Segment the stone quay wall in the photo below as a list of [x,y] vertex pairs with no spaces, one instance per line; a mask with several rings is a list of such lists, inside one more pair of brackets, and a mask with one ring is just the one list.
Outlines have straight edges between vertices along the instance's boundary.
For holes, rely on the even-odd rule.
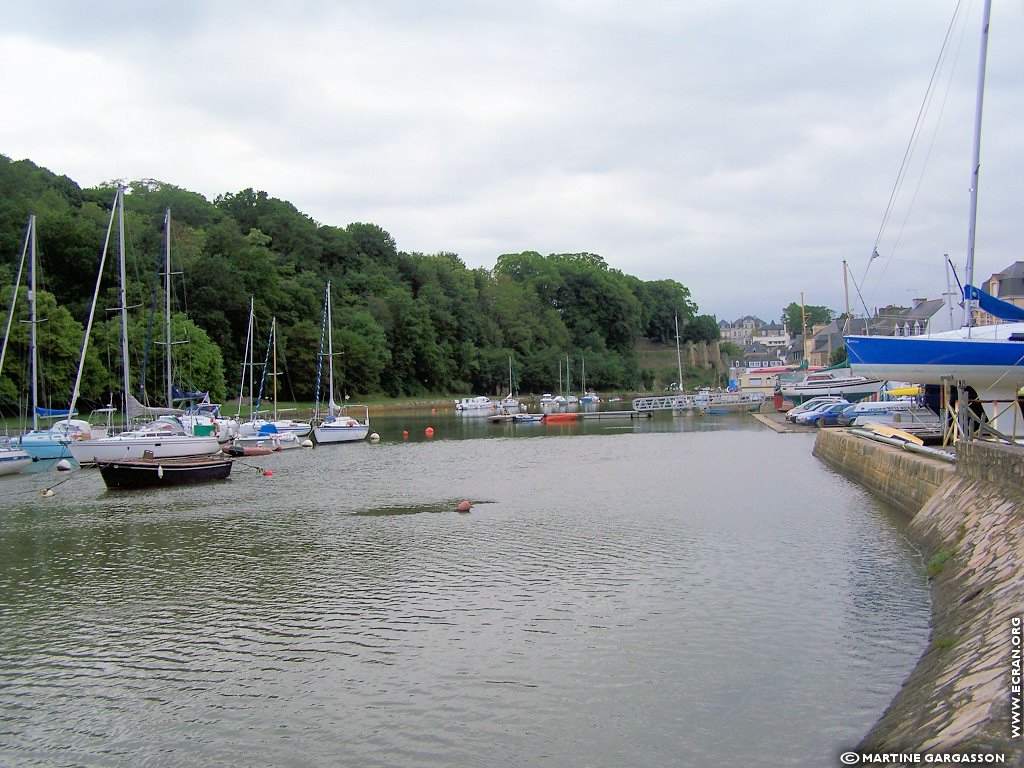
[[895,509],[912,518],[954,473],[954,465],[944,461],[905,451],[874,441],[861,438],[839,429],[822,429],[816,438],[814,454],[840,473],[861,485]]
[[[932,604],[930,645],[883,715],[857,748],[865,753],[1005,754],[1005,765],[1024,766],[1024,741],[1011,735],[1011,655],[1022,647],[1014,644],[1013,622],[1024,620],[1024,450],[980,442],[959,444],[956,469],[935,460],[837,430],[823,431],[816,441],[815,456],[913,517],[906,533],[921,550],[928,565]],[[928,496],[915,510],[914,506],[922,496]]]

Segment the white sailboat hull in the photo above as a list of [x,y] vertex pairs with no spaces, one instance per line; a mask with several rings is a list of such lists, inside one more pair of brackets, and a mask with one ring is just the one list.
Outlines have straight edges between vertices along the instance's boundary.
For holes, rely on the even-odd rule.
[[109,437],[92,440],[73,441],[69,446],[72,457],[80,464],[147,458],[147,454],[156,459],[207,455],[220,452],[220,445],[215,437],[196,437],[184,435],[157,436],[151,435],[139,436],[129,432]]
[[313,432],[316,443],[320,444],[331,443],[356,442],[363,440],[368,436],[369,427],[354,420],[341,419],[333,423],[323,423],[313,428]]
[[0,447],[0,476],[9,475],[18,473],[31,464],[33,460],[31,456],[22,450],[11,448]]

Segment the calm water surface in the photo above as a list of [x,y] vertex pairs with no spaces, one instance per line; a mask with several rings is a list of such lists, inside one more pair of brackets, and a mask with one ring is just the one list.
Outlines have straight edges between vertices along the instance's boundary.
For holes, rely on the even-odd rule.
[[[861,737],[883,711],[927,643],[928,599],[924,570],[895,517],[811,456],[812,435],[776,435],[747,417],[693,417],[589,422],[577,425],[498,425],[444,414],[376,418],[382,442],[292,451],[239,463],[226,483],[154,492],[107,492],[95,470],[39,473],[0,479],[0,764],[24,766],[572,766],[823,766]],[[470,515],[453,511],[462,498],[475,501]],[[39,490],[56,483],[53,498],[41,498]]]

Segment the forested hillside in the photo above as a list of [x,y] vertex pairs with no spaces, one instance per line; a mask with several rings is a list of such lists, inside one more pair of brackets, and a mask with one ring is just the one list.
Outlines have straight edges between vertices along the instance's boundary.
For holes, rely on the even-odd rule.
[[[325,284],[332,283],[334,344],[344,391],[352,395],[488,394],[507,389],[510,356],[518,390],[538,393],[557,387],[560,361],[585,359],[587,384],[602,390],[625,390],[651,384],[652,372],[640,369],[635,351],[637,338],[674,342],[674,318],[678,312],[684,341],[718,338],[714,319],[700,316],[687,288],[675,280],[643,281],[609,267],[600,255],[583,253],[541,255],[537,251],[497,255],[493,269],[469,269],[455,253],[402,253],[383,226],[366,222],[336,226],[316,222],[289,203],[250,189],[218,196],[214,201],[166,183],[148,180],[126,184],[125,245],[133,381],[138,381],[144,358],[146,389],[157,402],[165,388],[163,268],[165,208],[171,214],[172,338],[190,343],[172,345],[176,383],[184,388],[208,390],[216,401],[238,396],[251,298],[256,314],[256,360],[262,363],[272,316],[277,318],[280,399],[311,400],[315,383]],[[55,407],[68,402],[116,193],[113,185],[82,189],[73,181],[30,163],[0,156],[0,286],[5,320],[22,253],[29,214],[37,215],[39,348],[42,398]],[[118,315],[117,238],[114,225],[83,378],[82,397],[86,404],[104,403],[120,388]],[[0,386],[0,408],[9,409],[28,392],[27,273],[22,280]]]

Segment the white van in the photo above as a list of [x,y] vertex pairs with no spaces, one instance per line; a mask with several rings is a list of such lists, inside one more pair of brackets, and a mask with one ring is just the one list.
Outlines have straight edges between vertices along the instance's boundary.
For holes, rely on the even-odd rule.
[[838,420],[840,425],[852,425],[856,420],[859,425],[865,423],[863,416],[871,419],[889,421],[894,413],[909,412],[919,407],[913,400],[898,400],[893,401],[861,402],[844,409]]

